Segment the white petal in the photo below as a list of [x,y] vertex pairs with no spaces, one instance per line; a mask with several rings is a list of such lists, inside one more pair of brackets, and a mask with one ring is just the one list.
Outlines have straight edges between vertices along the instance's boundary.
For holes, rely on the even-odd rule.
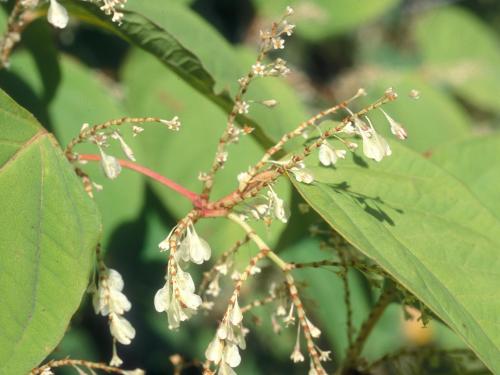
[[120,273],[114,269],[108,268],[104,276],[105,277],[107,278],[107,283],[109,287],[109,288],[114,289],[119,291],[123,290],[124,284],[123,279]]
[[325,166],[329,166],[331,163],[331,155],[329,146],[325,144],[322,144],[319,149],[319,159],[321,164]]
[[110,330],[113,337],[119,342],[124,345],[128,345],[135,336],[135,330],[128,320],[116,314],[110,314],[111,319]]
[[213,362],[217,365],[219,363],[222,357],[223,351],[223,347],[224,349],[223,343],[219,338],[215,337],[210,343],[207,348],[205,355],[208,360]]
[[170,301],[169,284],[168,286],[169,281],[167,281],[167,282],[163,288],[159,289],[155,295],[154,300],[154,305],[157,312],[163,312],[168,310],[169,308]]
[[231,367],[237,367],[241,362],[241,357],[239,353],[238,347],[234,344],[232,343],[228,343],[225,348],[224,351],[224,362],[228,364]]
[[240,324],[241,323],[243,319],[243,315],[239,306],[237,298],[236,300],[231,311],[230,320],[232,324],[236,326]]
[[49,22],[54,26],[61,29],[66,27],[68,23],[69,19],[68,13],[66,9],[60,4],[55,0],[50,0],[50,4],[47,17]]

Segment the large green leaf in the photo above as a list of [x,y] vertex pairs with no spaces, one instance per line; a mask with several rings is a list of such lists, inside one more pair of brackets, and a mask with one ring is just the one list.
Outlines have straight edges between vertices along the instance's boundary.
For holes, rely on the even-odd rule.
[[498,289],[500,282],[500,242],[498,238],[500,223],[463,185],[434,164],[395,143],[391,143],[394,154],[378,164],[361,158],[339,162],[336,169],[317,167],[317,162],[310,159],[309,164],[317,180],[311,185],[295,184],[308,203],[334,228],[357,248],[375,261],[404,286],[419,298],[464,339],[490,369],[496,372],[500,372],[500,301]]
[[415,30],[415,40],[423,58],[423,68],[433,81],[440,81],[452,86],[460,95],[469,100],[479,107],[488,110],[498,112],[500,108],[500,98],[498,94],[498,88],[500,84],[500,57],[499,40],[493,32],[477,18],[470,13],[457,7],[443,7],[443,9],[428,13],[417,22]]
[[2,300],[0,311],[0,374],[25,374],[47,356],[62,338],[71,317],[76,310],[87,286],[95,249],[100,233],[100,221],[96,206],[83,190],[81,183],[64,157],[54,138],[42,128],[30,114],[21,108],[0,90],[0,125],[1,129],[0,148],[0,195],[2,199],[2,209],[0,215],[0,251],[2,259],[0,266],[0,293]]
[[264,15],[275,18],[284,12],[285,8],[289,5],[293,7],[295,11],[293,19],[297,24],[297,33],[302,36],[311,40],[317,40],[326,38],[333,35],[350,31],[380,16],[389,10],[397,4],[400,0],[360,0],[356,1],[348,0],[276,0],[272,1],[260,0],[254,0],[259,9]]
[[[90,4],[80,2],[67,4],[72,13],[82,20],[103,28],[150,53],[187,83],[225,111],[229,112],[233,106],[233,102],[228,94],[228,90],[234,93],[237,83],[236,79],[243,74],[236,57],[222,37],[200,17],[190,11],[185,7],[170,2],[167,7],[163,1],[152,1],[145,2],[131,1],[124,12],[125,16],[120,26],[113,22],[96,7]],[[267,131],[254,121],[239,115],[238,122],[251,125],[257,129],[251,134],[261,143],[268,146],[273,143]],[[201,61],[192,51],[202,54]],[[213,58],[213,51],[217,51],[218,59]],[[206,47],[200,50],[200,46]]]
[[499,184],[500,178],[500,170],[498,167],[500,163],[500,136],[498,133],[479,137],[462,140],[450,143],[437,149],[432,154],[431,160],[436,163],[463,182],[476,196],[496,217],[500,219],[500,188]]

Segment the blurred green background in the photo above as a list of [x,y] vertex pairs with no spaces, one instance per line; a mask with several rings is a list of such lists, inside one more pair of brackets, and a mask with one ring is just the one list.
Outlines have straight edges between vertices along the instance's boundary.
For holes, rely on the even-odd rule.
[[[235,91],[236,81],[253,63],[260,29],[282,14],[286,4],[295,7],[296,34],[286,42],[286,49],[278,55],[286,59],[294,70],[286,80],[268,79],[258,83],[249,93],[251,100],[278,99],[279,106],[272,110],[254,107],[251,114],[262,124],[274,124],[268,130],[274,136],[293,127],[316,111],[351,96],[362,86],[370,93],[363,103],[380,96],[387,87],[395,87],[401,99],[387,106],[387,111],[408,128],[410,135],[406,145],[432,158],[449,144],[491,136],[493,150],[500,144],[496,132],[500,122],[500,52],[498,35],[500,31],[500,2],[496,0],[457,1],[419,0],[300,0],[291,1],[239,0],[129,0],[127,8],[139,11],[169,31],[198,56],[216,80],[218,90]],[[63,31],[52,30],[43,19],[31,24],[12,58],[10,70],[0,72],[0,86],[38,118],[64,145],[77,133],[84,122],[96,123],[125,115],[171,117],[178,115],[184,125],[178,135],[151,126],[139,137],[130,142],[140,162],[196,191],[200,188],[197,173],[208,168],[219,134],[225,125],[225,114],[149,55],[134,48],[113,35],[76,21]],[[108,266],[121,272],[125,280],[125,292],[134,306],[127,316],[138,331],[132,346],[118,348],[127,368],[143,367],[150,374],[172,373],[169,356],[178,353],[188,361],[201,359],[223,310],[231,285],[229,281],[210,316],[199,315],[173,333],[167,329],[166,315],[155,313],[152,302],[155,291],[162,286],[166,258],[156,247],[189,206],[187,201],[127,170],[114,182],[105,181],[96,165],[85,168],[104,189],[97,197],[104,221],[103,243]],[[334,272],[327,270],[306,270],[296,274],[303,284],[307,308],[323,331],[320,347],[332,350],[333,364],[340,362],[347,344],[342,283]],[[279,336],[271,332],[269,318],[272,307],[256,308],[248,324],[251,331],[238,374],[306,374],[309,364],[293,365],[289,359],[295,340],[295,328],[285,329]],[[414,347],[463,348],[463,342],[436,321],[423,330],[404,322],[401,306],[391,305],[366,346],[364,354],[370,361],[407,345]],[[111,342],[106,320],[94,315],[87,297],[53,356],[108,361],[111,355]],[[288,196],[294,213],[288,227],[276,224],[263,235],[286,259],[299,261],[328,258],[308,232],[308,226],[320,222],[316,216],[298,212],[299,198],[285,182],[278,187],[282,196]],[[217,180],[217,197],[235,189],[235,176],[258,158],[263,149],[249,137],[242,142]],[[243,235],[240,230],[218,219],[202,223],[199,230],[209,241],[218,255]],[[353,271],[350,275],[354,305],[354,320],[358,328],[376,297],[361,275]],[[410,363],[384,369],[387,374],[413,373],[460,374],[450,359],[433,359],[412,367]],[[263,296],[276,275],[267,269],[253,287]],[[249,244],[239,254],[242,265],[255,251]],[[419,90],[421,97],[417,102],[406,96],[411,89]],[[247,304],[256,296],[246,288],[242,297]],[[184,374],[199,374],[197,368],[188,368]],[[190,269],[200,276],[203,268]],[[6,19],[3,13],[0,22],[2,29]]]

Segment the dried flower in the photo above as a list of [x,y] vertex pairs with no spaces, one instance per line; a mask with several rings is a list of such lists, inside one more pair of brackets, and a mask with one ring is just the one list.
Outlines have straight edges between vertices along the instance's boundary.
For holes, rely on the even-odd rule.
[[380,110],[384,115],[388,121],[389,122],[391,131],[398,139],[403,140],[407,139],[408,135],[406,130],[402,125],[397,122],[390,116],[381,108],[379,108]]

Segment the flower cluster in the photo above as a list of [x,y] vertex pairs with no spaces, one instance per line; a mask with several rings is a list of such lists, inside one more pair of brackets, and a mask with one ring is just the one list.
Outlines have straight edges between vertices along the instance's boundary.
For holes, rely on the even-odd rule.
[[176,244],[175,249],[171,249],[170,242],[176,228],[173,229],[166,239],[159,244],[160,250],[164,251],[168,250],[172,251],[165,279],[165,283],[163,287],[156,292],[154,299],[154,303],[155,309],[159,312],[166,312],[168,319],[169,329],[175,329],[179,327],[181,322],[188,320],[198,309],[202,304],[202,300],[200,296],[195,293],[195,286],[192,278],[190,274],[182,269],[181,265],[190,262],[197,264],[201,264],[210,259],[211,251],[209,244],[196,233],[192,222],[188,222],[184,237],[180,243]]
[[135,330],[128,320],[123,317],[123,314],[131,309],[131,303],[122,292],[124,285],[123,279],[118,271],[106,267],[101,263],[97,288],[94,292],[93,299],[93,306],[96,314],[109,317],[110,331],[114,339],[113,346],[113,356],[110,364],[114,366],[120,366],[122,361],[117,354],[115,340],[124,345],[129,345],[135,336]]
[[233,303],[227,311],[213,339],[208,346],[205,353],[207,359],[219,367],[218,375],[236,375],[234,368],[240,365],[241,359],[239,349],[245,350],[246,346],[245,336],[248,330],[242,326],[243,315],[239,306],[237,296]]

